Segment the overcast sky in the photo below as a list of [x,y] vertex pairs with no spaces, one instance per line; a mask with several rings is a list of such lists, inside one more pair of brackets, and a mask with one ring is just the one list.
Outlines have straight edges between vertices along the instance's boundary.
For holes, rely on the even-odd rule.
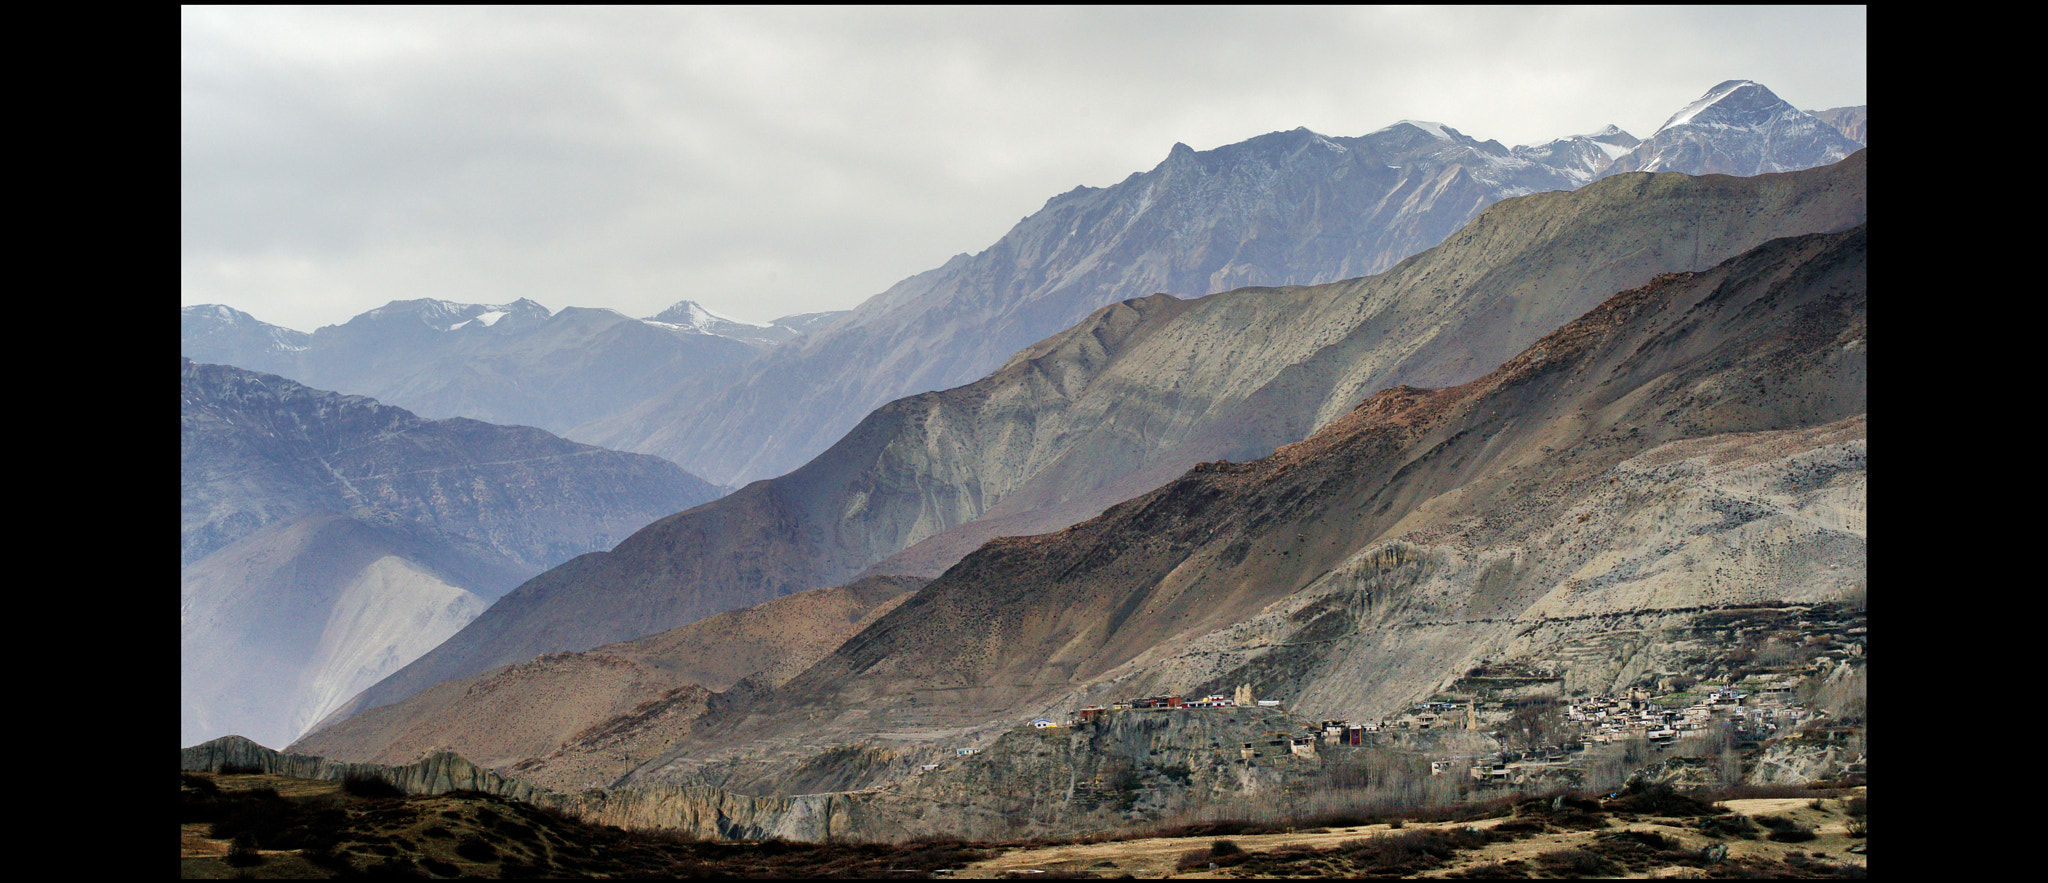
[[553,309],[591,305],[645,317],[685,298],[744,321],[853,306],[905,277],[991,245],[1021,218],[1076,185],[1107,186],[1160,163],[1176,141],[1204,150],[1300,125],[1331,136],[1363,135],[1405,118],[1442,122],[1478,139],[1530,145],[1615,124],[1642,138],[1721,80],[1753,79],[1806,110],[1867,104],[1866,10],[1862,7],[1138,8],[185,8],[181,9],[181,303],[225,303],[267,322],[310,332],[394,300],[428,297],[480,304],[531,298]]

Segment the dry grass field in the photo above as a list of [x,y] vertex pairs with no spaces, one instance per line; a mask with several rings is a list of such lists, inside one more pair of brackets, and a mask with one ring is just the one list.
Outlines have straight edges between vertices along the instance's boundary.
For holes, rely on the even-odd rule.
[[1013,844],[926,840],[900,844],[820,844],[783,842],[712,842],[589,824],[546,810],[473,792],[403,798],[373,784],[312,781],[271,775],[180,773],[181,878],[323,878],[366,873],[401,876],[562,878],[635,876],[1052,878],[1398,877],[1825,877],[1865,875],[1866,787],[1758,797],[1735,792],[1711,803],[1663,790],[1597,799],[1572,796],[1531,797],[1402,818],[1331,818],[1290,828],[1284,825],[1212,822],[1155,831],[1154,836]]

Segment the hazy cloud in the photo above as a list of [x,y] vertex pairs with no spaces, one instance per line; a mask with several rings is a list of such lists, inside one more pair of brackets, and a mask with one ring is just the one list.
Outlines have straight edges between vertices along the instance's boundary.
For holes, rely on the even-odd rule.
[[181,293],[184,303],[225,302],[274,323],[311,331],[395,299],[430,297],[489,303],[529,296],[551,307],[602,306],[647,316],[684,297],[747,320],[853,305],[907,276],[989,245],[1019,219],[1075,185],[1105,186],[1157,164],[1177,140],[1202,150],[1301,125],[1331,135],[1361,135],[1404,118],[1432,119],[1504,144],[1535,143],[1615,123],[1641,137],[1722,79],[1755,78],[1801,108],[1865,104],[1865,11],[1862,7],[756,8],[181,8]]

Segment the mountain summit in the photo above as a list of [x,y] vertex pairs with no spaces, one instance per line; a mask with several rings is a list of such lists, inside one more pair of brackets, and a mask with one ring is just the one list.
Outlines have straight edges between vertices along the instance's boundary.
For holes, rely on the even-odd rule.
[[1729,174],[1746,176],[1808,168],[1840,161],[1861,146],[1821,119],[1786,102],[1762,85],[1750,80],[1730,80],[1719,84],[1672,116],[1655,134],[1600,172],[1599,178],[1631,171],[1680,171],[1690,174]]

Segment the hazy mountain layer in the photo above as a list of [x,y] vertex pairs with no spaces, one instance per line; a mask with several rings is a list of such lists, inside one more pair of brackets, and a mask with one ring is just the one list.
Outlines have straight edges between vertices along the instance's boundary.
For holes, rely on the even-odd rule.
[[[686,741],[626,779],[630,785],[695,782],[714,769],[728,788],[777,793],[845,741],[900,754],[919,741],[935,749],[1086,702],[1248,683],[1305,717],[1372,718],[1424,697],[1482,663],[1515,660],[1566,672],[1567,682],[1604,689],[1637,681],[1658,656],[1574,658],[1563,651],[1634,632],[1639,620],[1748,606],[1845,600],[1861,593],[1866,567],[1867,237],[1861,229],[1777,240],[1702,273],[1670,274],[1612,298],[1478,381],[1443,390],[1398,387],[1378,392],[1309,439],[1251,464],[1208,463],[1166,486],[1058,533],[998,540],[979,550],[784,687],[715,709]],[[949,790],[943,778],[903,787]],[[873,777],[842,782],[849,789],[877,784]]]
[[454,633],[517,584],[576,555],[604,548],[658,516],[713,498],[716,490],[658,458],[579,445],[528,427],[500,427],[469,420],[430,421],[371,399],[313,390],[279,376],[181,360],[181,738],[186,745],[231,732],[280,746],[366,688]]
[[267,524],[314,512],[383,511],[486,546],[531,573],[547,569],[580,554],[607,548],[654,519],[717,497],[716,489],[657,458],[577,444],[529,427],[496,426],[468,419],[428,420],[371,399],[316,390],[279,376],[181,360],[181,552],[187,564]]
[[297,376],[301,357],[310,344],[311,334],[262,322],[246,313],[221,305],[208,304],[183,307],[181,311],[181,355],[198,363],[231,365],[252,371],[290,376]]
[[355,707],[376,708],[432,685],[551,652],[577,650],[673,628],[712,613],[850,579],[864,569],[935,575],[992,535],[1054,530],[1166,482],[1198,461],[1255,458],[1307,435],[1374,390],[1401,384],[1445,385],[1476,376],[1612,293],[1664,272],[1703,266],[1787,233],[1841,229],[1863,219],[1865,167],[1861,154],[1835,167],[1753,178],[1632,175],[1568,193],[1539,194],[1500,203],[1446,243],[1379,276],[1322,286],[1240,290],[1187,302],[1162,295],[1118,304],[1021,353],[980,383],[902,400],[878,410],[831,450],[798,470],[649,526],[612,550],[545,574],[512,593],[458,635],[361,697]]
[[490,602],[477,591],[501,590],[524,576],[501,557],[391,519],[366,519],[334,514],[313,514],[259,530],[181,570],[181,745],[191,745],[232,732],[268,745],[283,746],[356,693],[436,645],[483,612]]
[[279,374],[316,387],[369,396],[432,418],[466,417],[500,424],[536,426],[560,435],[582,437],[578,427],[630,408],[653,395],[691,389],[704,395],[730,381],[734,370],[773,342],[798,335],[791,325],[754,326],[722,319],[684,301],[663,315],[683,321],[636,320],[612,310],[570,307],[555,313],[529,299],[503,305],[465,304],[423,299],[395,302],[308,335],[264,323],[224,307],[209,305],[182,309],[182,354],[195,359]]
[[1841,107],[1811,112],[1812,114],[1833,126],[1845,136],[1861,144],[1867,145],[1867,105],[1866,106]]

